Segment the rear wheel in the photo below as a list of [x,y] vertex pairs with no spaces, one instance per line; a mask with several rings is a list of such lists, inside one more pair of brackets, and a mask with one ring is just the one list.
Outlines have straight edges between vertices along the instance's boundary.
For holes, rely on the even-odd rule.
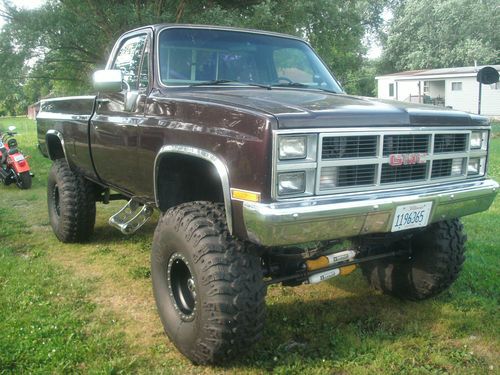
[[94,184],[86,179],[82,176],[72,171],[64,159],[58,159],[54,161],[48,176],[47,195],[49,217],[52,228],[58,239],[63,242],[83,242],[87,241],[93,232],[96,214],[95,195]]
[[190,202],[170,209],[162,216],[155,231],[151,259],[151,270],[154,294],[160,317],[166,333],[178,349],[193,362],[199,364],[220,363],[246,349],[260,337],[264,324],[266,290],[263,280],[260,259],[246,248],[245,244],[235,239],[228,233],[223,205],[206,202]]
[[25,172],[21,172],[18,176],[17,185],[20,189],[30,189],[32,185],[32,177],[29,171]]
[[461,270],[464,260],[466,236],[463,230],[463,226],[458,219],[434,223],[427,229],[414,235],[409,241],[411,248],[411,257],[403,259],[384,259],[361,265],[363,273],[371,285],[376,289],[403,299],[416,300],[422,300],[435,296],[449,287],[457,278]]

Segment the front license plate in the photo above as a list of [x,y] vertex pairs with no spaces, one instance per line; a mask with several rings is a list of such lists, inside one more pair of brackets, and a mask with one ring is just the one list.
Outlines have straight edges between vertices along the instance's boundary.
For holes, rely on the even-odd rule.
[[413,228],[424,227],[428,224],[429,218],[431,212],[432,206],[432,202],[422,202],[424,203],[419,203],[400,206],[396,208],[394,219],[391,231],[394,232]]
[[17,162],[21,161],[25,159],[23,155],[19,154],[20,155],[15,155],[14,158],[15,161]]

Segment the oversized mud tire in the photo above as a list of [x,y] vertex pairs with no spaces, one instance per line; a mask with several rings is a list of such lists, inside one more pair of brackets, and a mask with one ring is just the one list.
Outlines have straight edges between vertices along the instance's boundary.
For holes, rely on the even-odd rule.
[[159,314],[166,333],[179,351],[196,364],[213,364],[220,363],[235,356],[259,339],[264,325],[266,288],[263,281],[260,258],[229,234],[222,205],[208,202],[190,202],[174,207],[161,216],[155,231],[151,259],[151,270],[154,294]]
[[30,173],[31,172],[21,172],[18,177],[18,179],[17,186],[21,189],[30,189],[32,185],[32,177]]
[[82,176],[72,171],[64,159],[56,159],[53,164],[48,175],[47,196],[49,217],[51,225],[55,234],[60,241],[67,243],[86,242],[92,234],[94,229],[96,213],[95,195],[94,184],[86,179]]
[[464,260],[466,236],[463,230],[463,226],[458,219],[434,223],[427,229],[414,235],[409,242],[412,250],[411,257],[397,260],[393,259],[388,259],[362,264],[362,271],[373,288],[402,299],[421,300],[435,296],[449,287],[457,278],[461,270]]

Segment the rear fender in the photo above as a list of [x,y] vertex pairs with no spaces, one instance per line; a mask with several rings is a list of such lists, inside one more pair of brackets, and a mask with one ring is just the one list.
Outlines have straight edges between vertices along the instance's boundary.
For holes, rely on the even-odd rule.
[[19,152],[8,156],[10,160],[9,164],[14,171],[18,174],[30,171],[29,163],[28,162],[22,153]]
[[46,142],[47,152],[50,159],[53,160],[64,158],[68,161],[67,159],[64,139],[62,135],[59,131],[52,129],[47,131],[45,138]]

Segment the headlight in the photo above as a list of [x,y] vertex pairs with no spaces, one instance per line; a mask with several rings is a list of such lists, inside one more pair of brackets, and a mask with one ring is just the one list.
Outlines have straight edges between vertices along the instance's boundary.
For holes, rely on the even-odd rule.
[[279,195],[298,194],[305,192],[305,172],[292,172],[290,173],[280,173],[278,176],[278,191]]
[[488,135],[488,132],[482,131],[473,131],[472,133],[471,131],[470,144],[470,148],[473,149],[485,149]]
[[467,171],[467,175],[470,176],[476,176],[483,175],[485,172],[485,163],[486,159],[484,157],[482,158],[470,158],[469,161]]
[[306,140],[305,136],[296,137],[298,136],[291,137],[281,137],[279,141],[279,160],[297,159],[301,159],[306,157],[307,151]]

